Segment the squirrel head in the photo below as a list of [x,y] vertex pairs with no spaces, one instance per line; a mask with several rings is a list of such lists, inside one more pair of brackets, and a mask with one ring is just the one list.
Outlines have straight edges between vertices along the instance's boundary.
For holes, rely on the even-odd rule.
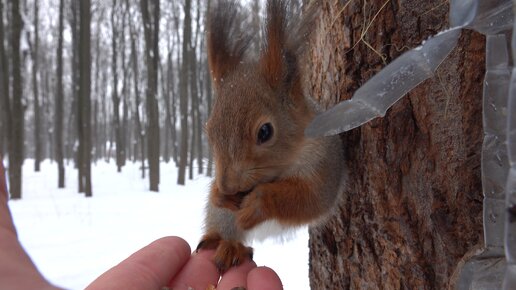
[[304,130],[314,114],[303,93],[299,60],[308,34],[306,17],[301,21],[294,20],[289,21],[288,1],[271,0],[267,1],[267,16],[264,29],[264,42],[259,59],[250,61],[246,57],[246,50],[250,42],[250,37],[241,32],[240,23],[236,23],[238,7],[234,1],[222,1],[208,14],[207,37],[208,60],[214,86],[215,98],[212,112],[206,126],[207,135],[214,154],[216,173],[215,182],[221,192],[229,195],[251,191],[257,184],[274,180],[294,164],[305,140]]

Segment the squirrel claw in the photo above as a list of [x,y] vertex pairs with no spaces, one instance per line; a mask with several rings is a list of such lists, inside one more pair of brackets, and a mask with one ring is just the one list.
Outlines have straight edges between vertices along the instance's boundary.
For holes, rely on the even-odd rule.
[[221,239],[220,235],[211,233],[213,234],[208,234],[204,235],[196,248],[195,252],[197,252],[202,249],[216,249],[220,243]]
[[214,261],[216,266],[220,273],[224,273],[231,267],[237,266],[247,259],[252,258],[253,252],[253,248],[244,246],[242,243],[235,241],[231,241],[221,240],[214,257]]

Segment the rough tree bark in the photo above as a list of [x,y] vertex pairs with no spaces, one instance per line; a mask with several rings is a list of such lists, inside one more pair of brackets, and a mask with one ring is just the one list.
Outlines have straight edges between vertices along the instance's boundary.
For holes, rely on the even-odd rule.
[[[480,154],[482,138],[481,104],[484,55],[484,37],[467,30],[462,35],[458,46],[444,62],[433,79],[424,82],[388,111],[387,115],[342,135],[349,175],[348,186],[333,217],[325,224],[310,229],[310,277],[312,289],[446,289],[458,263],[467,251],[482,241],[482,196],[480,174]],[[353,92],[388,63],[405,51],[418,45],[429,36],[447,28],[448,2],[439,0],[375,1],[335,1],[323,0],[310,56],[311,94],[318,97],[324,105],[328,106],[351,97]]]

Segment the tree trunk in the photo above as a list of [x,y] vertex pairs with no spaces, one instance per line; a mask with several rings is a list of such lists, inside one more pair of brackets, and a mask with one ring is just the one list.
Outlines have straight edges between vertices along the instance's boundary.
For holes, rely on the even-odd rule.
[[84,192],[86,197],[92,197],[91,174],[91,102],[90,98],[91,86],[91,35],[90,31],[91,15],[91,0],[80,0],[80,28],[79,69],[80,73],[79,80],[79,99],[78,103],[79,107],[79,179],[83,188],[79,187],[79,192]]
[[42,151],[43,144],[41,131],[42,122],[40,110],[41,109],[40,105],[38,87],[38,75],[39,71],[38,64],[39,52],[38,54],[39,44],[39,18],[38,20],[39,8],[38,1],[34,1],[34,45],[32,51],[32,82],[34,101],[34,138],[35,150],[34,157],[35,161],[34,166],[35,166],[34,170],[39,173],[40,169],[40,163],[42,159],[43,149]]
[[22,196],[22,173],[24,138],[24,111],[22,99],[23,91],[21,69],[22,66],[20,52],[20,41],[23,24],[19,9],[19,0],[15,0],[11,2],[12,14],[12,35],[11,39],[12,51],[12,107],[11,111],[12,127],[12,136],[10,141],[9,156],[9,180],[11,199],[20,199]]
[[[71,94],[72,98],[69,114],[67,126],[68,135],[65,139],[67,156],[66,157],[68,160],[73,159],[76,167],[78,171],[83,170],[78,166],[79,158],[78,148],[75,146],[78,142],[78,135],[80,124],[78,120],[79,116],[78,102],[79,98],[79,86],[80,88],[79,80],[80,76],[79,59],[79,49],[80,45],[79,28],[80,13],[79,4],[80,0],[70,0],[70,19],[69,19],[72,38],[72,57],[70,58],[72,70],[72,85]],[[82,180],[78,179],[79,188],[79,192],[83,192],[82,188],[83,188]]]
[[189,71],[188,67],[189,61],[189,43],[190,45],[192,31],[191,26],[191,0],[185,0],[184,11],[185,14],[183,26],[184,26],[183,36],[182,59],[180,82],[180,115],[181,137],[180,153],[179,158],[178,184],[183,185],[185,184],[186,170],[188,155],[188,140],[189,136],[188,127],[188,108],[189,92],[188,88],[189,80]]
[[[211,78],[209,69],[207,60],[204,67],[206,81],[205,82],[206,90],[207,111],[207,115],[208,117],[211,113],[212,107],[212,96],[213,94],[212,89]],[[207,177],[208,176],[212,177],[213,173],[213,156],[211,148],[210,149],[209,147],[208,152]],[[209,11],[211,6],[211,0],[208,0],[207,5],[207,10],[205,11]]]
[[54,125],[51,111],[51,106],[55,105],[51,100],[50,93],[51,89],[50,80],[51,76],[52,66],[50,65],[52,58],[45,58],[45,66],[47,70],[43,77],[44,79],[44,83],[42,96],[44,105],[44,112],[45,128],[44,132],[46,132],[45,137],[46,141],[46,156],[48,156],[51,161],[55,160],[55,146],[54,130],[52,129]]
[[[139,75],[136,45],[136,34],[130,21],[131,47],[131,53],[133,70],[133,74],[134,80],[133,80],[135,96],[135,109],[136,129],[136,133],[135,135],[139,137],[140,146],[139,146],[141,158],[141,163],[142,179],[145,178],[145,134],[143,128],[139,107],[140,107],[139,81]],[[133,150],[137,153],[137,147]],[[127,5],[129,6],[128,0],[126,0]],[[136,142],[135,145],[136,146],[138,142]]]
[[[484,37],[471,31],[464,31],[458,46],[443,63],[434,78],[423,83],[390,109],[384,118],[379,118],[342,135],[349,175],[347,188],[334,215],[327,223],[310,229],[310,276],[312,289],[446,289],[461,258],[478,243],[482,243],[482,195],[480,173],[480,155],[482,143],[482,120],[481,104],[484,55]],[[405,51],[418,45],[430,36],[448,27],[448,3],[439,0],[377,1],[357,1],[345,2],[324,0],[322,6],[318,26],[314,36],[310,67],[311,95],[320,97],[322,104],[329,105],[350,98],[357,89],[388,63]]]
[[115,136],[116,150],[116,159],[117,171],[120,172],[125,158],[124,153],[124,148],[121,122],[120,121],[120,98],[118,94],[118,77],[117,54],[117,42],[118,36],[116,16],[117,10],[117,4],[116,0],[113,0],[113,4],[111,14],[112,36],[112,68],[113,84],[112,95],[114,119],[113,122]]
[[4,127],[4,131],[0,133],[5,132],[5,137],[1,135],[2,140],[0,140],[0,153],[5,156],[3,149],[10,148],[9,142],[10,143],[12,139],[12,129],[11,104],[9,90],[9,65],[4,44],[5,43],[4,24],[3,1],[0,1],[0,92],[2,95],[0,98],[0,103],[2,106],[1,112],[3,116],[2,121]]
[[126,161],[130,153],[128,144],[130,144],[130,140],[128,132],[128,117],[129,113],[128,100],[128,71],[126,59],[126,20],[128,12],[128,9],[123,9],[122,23],[121,40],[120,45],[121,57],[121,61],[123,77],[121,93],[122,93],[122,98],[123,103],[122,108],[122,121],[121,128],[122,141],[121,148],[122,160],[121,165],[125,166]]
[[59,9],[59,23],[58,46],[56,55],[57,59],[57,72],[56,70],[57,79],[55,107],[54,122],[55,150],[56,162],[58,166],[58,188],[65,188],[65,179],[63,137],[64,96],[63,77],[63,41],[64,19],[64,0],[60,0]]
[[147,123],[147,150],[149,169],[149,183],[151,191],[159,191],[159,166],[160,148],[158,105],[157,99],[158,87],[158,71],[159,49],[158,44],[160,8],[159,1],[152,1],[150,6],[148,0],[140,0],[145,39],[146,55],[147,73],[146,105],[148,122]]
[[[192,47],[190,62],[192,73],[192,99],[195,116],[191,116],[195,118],[192,133],[195,137],[195,147],[191,154],[195,151],[197,158],[198,175],[203,173],[203,157],[201,111],[200,106],[202,102],[202,90],[200,72],[199,68],[200,66],[197,59],[197,50],[199,46],[203,46],[198,44],[199,34],[201,30],[200,24],[201,20],[200,6],[201,6],[200,0],[197,0],[196,6],[196,32]],[[200,53],[198,57],[202,57]]]
[[164,160],[167,164],[170,160],[170,142],[175,143],[175,130],[171,127],[173,127],[172,121],[171,98],[171,94],[174,98],[173,81],[170,76],[173,69],[170,49],[173,47],[169,47],[169,53],[167,59],[167,73],[165,74],[163,70],[163,66],[160,64],[161,70],[162,88],[165,105],[165,127],[164,131],[165,135],[164,153],[163,154]]

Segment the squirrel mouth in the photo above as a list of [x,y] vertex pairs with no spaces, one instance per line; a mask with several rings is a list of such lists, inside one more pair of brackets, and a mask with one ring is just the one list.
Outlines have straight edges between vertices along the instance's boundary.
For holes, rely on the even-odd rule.
[[253,191],[254,187],[246,191],[241,191],[236,193],[237,196],[242,198],[246,196]]

